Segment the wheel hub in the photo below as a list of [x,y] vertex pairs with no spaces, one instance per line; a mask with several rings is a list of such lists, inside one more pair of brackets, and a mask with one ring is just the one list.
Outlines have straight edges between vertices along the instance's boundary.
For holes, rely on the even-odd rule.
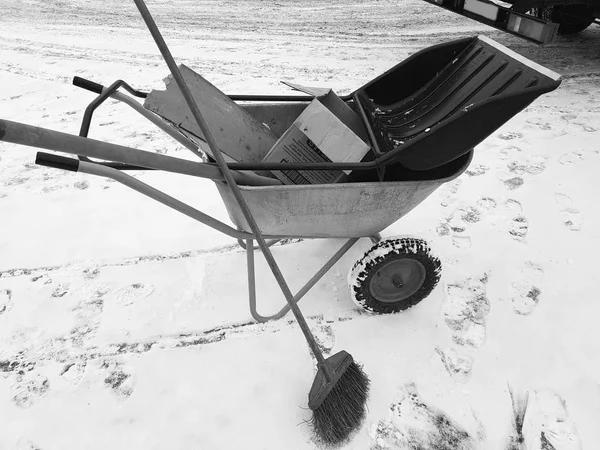
[[422,263],[417,260],[407,258],[388,262],[381,267],[374,275],[369,285],[369,289],[372,296],[380,302],[389,303],[401,301],[410,297],[422,287],[426,277],[426,270]]

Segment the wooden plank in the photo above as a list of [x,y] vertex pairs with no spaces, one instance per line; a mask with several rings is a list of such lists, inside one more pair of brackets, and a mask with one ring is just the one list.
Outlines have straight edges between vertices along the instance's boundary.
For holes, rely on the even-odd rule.
[[[277,138],[267,127],[252,116],[204,78],[183,64],[179,68],[207,124],[215,139],[220,150],[234,160],[240,162],[260,162],[276,142]],[[202,139],[203,135],[174,80],[169,76],[165,81],[166,87],[165,91],[155,90],[151,91],[144,103],[144,107],[154,112],[177,126],[183,130]]]

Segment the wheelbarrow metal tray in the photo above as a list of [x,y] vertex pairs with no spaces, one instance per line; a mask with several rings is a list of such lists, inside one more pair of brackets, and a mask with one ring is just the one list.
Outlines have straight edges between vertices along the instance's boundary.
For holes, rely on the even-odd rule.
[[[443,184],[456,178],[464,172],[472,160],[472,150],[448,167],[441,177],[429,179],[425,176],[418,180],[301,185],[261,186],[239,186],[262,232],[270,237],[335,238],[372,236],[382,231],[412,210]],[[240,230],[251,232],[249,227],[229,187],[224,182],[215,182],[228,212],[230,219]]]

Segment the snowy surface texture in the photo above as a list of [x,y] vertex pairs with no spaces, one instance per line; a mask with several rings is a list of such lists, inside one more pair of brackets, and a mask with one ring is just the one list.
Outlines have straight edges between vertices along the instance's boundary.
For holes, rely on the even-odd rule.
[[[443,263],[442,280],[428,298],[404,313],[381,316],[363,313],[351,300],[345,274],[371,245],[363,238],[299,303],[326,356],[344,349],[363,365],[372,382],[367,420],[346,449],[594,450],[600,447],[600,346],[597,257],[600,246],[600,218],[596,193],[600,191],[600,26],[541,48],[416,0],[404,2],[176,1],[148,3],[177,60],[191,67],[227,93],[290,93],[281,80],[348,93],[422,48],[451,39],[483,33],[518,52],[567,76],[558,90],[538,100],[477,147],[472,165],[461,177],[439,189],[411,213],[384,231],[382,236],[410,235],[425,239]],[[252,322],[247,303],[245,255],[231,239],[108,180],[34,165],[35,150],[0,142],[0,450],[315,449],[308,426],[307,395],[315,373],[315,363],[292,316],[263,325]],[[84,109],[95,96],[69,84],[74,74],[108,85],[121,78],[143,91],[161,87],[167,71],[132,1],[0,0],[0,118],[77,134]],[[194,156],[128,107],[109,100],[95,115],[89,137],[194,160]],[[342,243],[334,239],[294,241],[272,249],[293,292],[298,290]],[[159,173],[135,173],[137,177],[227,223],[227,214],[212,181]],[[257,254],[258,311],[266,315],[279,310],[285,302],[263,259]]]

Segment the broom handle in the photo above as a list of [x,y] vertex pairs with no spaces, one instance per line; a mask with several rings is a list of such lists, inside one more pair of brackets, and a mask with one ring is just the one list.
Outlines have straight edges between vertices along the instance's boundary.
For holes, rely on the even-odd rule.
[[212,152],[213,156],[221,170],[247,222],[256,238],[257,242],[281,289],[308,343],[320,366],[324,371],[328,382],[332,381],[333,377],[329,367],[325,364],[325,360],[289,288],[268,246],[227,165],[208,126],[203,117],[162,36],[143,0],[134,0],[137,7],[173,76],[185,100],[201,130]]

